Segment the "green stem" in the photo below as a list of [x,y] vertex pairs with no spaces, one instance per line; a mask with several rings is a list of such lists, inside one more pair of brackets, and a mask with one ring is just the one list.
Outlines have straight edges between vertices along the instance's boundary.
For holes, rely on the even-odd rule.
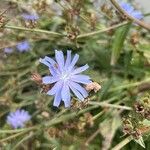
[[90,105],[96,105],[104,107],[116,108],[119,109],[132,110],[132,108],[127,106],[123,106],[114,104],[110,104],[105,102],[89,102]]
[[113,88],[108,91],[111,92],[112,92],[120,90],[126,88],[134,87],[144,83],[147,82],[149,82],[150,80],[150,78],[148,78],[143,81],[141,81],[137,82],[124,85]]
[[6,25],[2,28],[16,29],[17,30],[28,31],[32,32],[43,33],[56,36],[65,36],[63,34],[51,31],[44,30],[40,29],[35,29],[37,28],[32,29],[23,27],[18,27],[10,25]]
[[28,133],[30,134],[26,136],[15,145],[12,149],[12,150],[16,150],[18,146],[19,146],[24,142],[28,140],[36,134],[32,132],[30,133]]
[[38,129],[39,126],[32,126],[34,127],[26,128],[19,129],[11,130],[0,130],[0,134],[5,133],[5,134],[8,133],[6,134],[10,133],[9,134],[13,133],[17,133],[20,132],[18,133],[25,131],[29,131],[33,130]]
[[95,120],[104,114],[104,111],[102,111],[100,112],[94,116],[93,115],[93,120]]
[[117,28],[124,25],[128,23],[129,22],[125,22],[118,24],[104,29],[103,29],[92,32],[83,34],[77,36],[77,39],[83,38],[95,35],[105,32],[106,32],[113,29]]
[[58,117],[60,118],[55,118],[49,121],[44,124],[46,127],[52,126],[65,121],[71,119],[72,119],[77,116],[84,113],[96,108],[99,107],[98,105],[96,106],[92,106],[85,109],[81,110],[77,113],[78,112],[73,112],[73,113],[62,116]]
[[5,138],[0,140],[0,143],[2,143],[9,140],[13,139],[21,135],[26,133],[28,131],[25,131],[17,133]]
[[122,141],[113,148],[111,149],[114,150],[119,150],[125,146],[127,144],[133,139],[130,135],[129,137],[128,137]]

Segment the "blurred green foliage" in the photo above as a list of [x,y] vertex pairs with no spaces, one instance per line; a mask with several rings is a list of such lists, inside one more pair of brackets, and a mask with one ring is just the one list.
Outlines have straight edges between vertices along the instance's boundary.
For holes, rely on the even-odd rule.
[[[150,37],[148,32],[139,26],[132,24],[126,20],[122,20],[119,15],[113,8],[109,1],[101,1],[85,0],[81,1],[77,0],[57,0],[59,1],[45,0],[34,1],[28,0],[8,0],[1,3],[0,9],[2,13],[5,9],[9,9],[4,15],[4,25],[0,30],[0,109],[0,149],[5,150],[15,149],[50,150],[48,149],[59,150],[104,150],[111,149],[129,136],[122,132],[122,117],[128,117],[129,112],[133,112],[132,108],[135,102],[150,94],[150,46],[149,41]],[[80,103],[73,98],[73,107],[69,109],[65,109],[63,105],[59,108],[53,108],[52,104],[53,98],[44,93],[40,93],[40,89],[31,79],[32,73],[38,72],[39,74],[44,75],[49,73],[45,66],[39,64],[39,58],[46,56],[54,57],[54,49],[63,50],[65,54],[67,50],[71,50],[81,56],[77,66],[88,63],[91,68],[86,73],[90,75],[93,81],[97,82],[103,87],[98,93],[91,93],[87,105],[83,107]],[[6,123],[6,117],[10,111],[13,111],[19,108],[27,109],[32,116],[32,120],[26,125],[26,128],[14,130]],[[11,54],[5,54],[3,50],[6,47],[12,47],[15,49],[16,44],[23,39],[27,39],[30,42],[31,50],[25,53],[20,53],[16,51]],[[22,12],[36,11],[40,18],[34,28],[26,27],[24,22],[21,18]],[[140,150],[144,149],[139,144],[133,140],[121,149],[125,150]],[[145,135],[143,138],[147,150],[150,149],[149,136]],[[45,30],[49,32],[60,33],[60,35],[48,33],[44,33]],[[120,26],[110,30],[109,27],[114,26],[120,24]],[[27,31],[28,29],[36,31]],[[43,29],[39,33],[39,29]]]

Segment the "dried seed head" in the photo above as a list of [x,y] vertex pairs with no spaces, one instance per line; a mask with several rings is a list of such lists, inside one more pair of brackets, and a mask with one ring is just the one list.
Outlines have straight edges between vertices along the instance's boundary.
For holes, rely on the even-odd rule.
[[144,117],[148,120],[150,120],[150,110],[145,110]]
[[37,25],[37,21],[25,21],[24,23],[25,27],[30,28],[31,28],[31,29],[36,27]]
[[94,90],[95,93],[99,91],[101,89],[101,85],[96,82],[94,82],[87,84],[85,87],[85,89],[89,92],[93,90]]
[[131,35],[131,39],[130,40],[131,44],[135,45],[136,44],[139,42],[139,36],[138,32],[133,32]]
[[84,99],[86,100],[80,102],[78,101],[72,101],[71,106],[72,109],[76,111],[79,110],[86,108],[87,108],[89,100],[89,98]]
[[45,111],[41,113],[42,116],[46,118],[49,118],[49,113]]
[[52,127],[50,128],[49,128],[45,131],[48,133],[49,137],[54,138],[58,137],[62,137],[62,133],[63,135],[62,131],[61,131],[57,128]]
[[37,73],[33,73],[31,76],[31,80],[32,80],[38,84],[42,84],[42,77]]
[[135,139],[139,139],[142,134],[140,130],[139,129],[135,129],[131,134]]
[[123,130],[124,134],[132,135],[130,134],[132,133],[134,128],[130,119],[128,118],[123,118]]
[[93,30],[94,30],[96,25],[97,19],[96,15],[93,11],[91,14],[90,12],[90,21],[92,29]]
[[134,107],[136,112],[139,113],[143,113],[144,112],[144,108],[142,104],[141,106],[141,104],[137,102],[138,103],[135,103]]
[[93,116],[89,113],[85,113],[84,115],[86,122],[88,126],[92,127],[94,124]]

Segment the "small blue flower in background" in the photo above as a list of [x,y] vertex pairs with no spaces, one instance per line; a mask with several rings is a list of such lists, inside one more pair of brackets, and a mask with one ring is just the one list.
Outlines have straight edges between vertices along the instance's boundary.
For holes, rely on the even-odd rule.
[[40,18],[39,17],[37,14],[33,14],[23,13],[22,16],[25,21],[36,21]]
[[28,112],[22,109],[23,110],[18,110],[20,109],[17,110],[14,112],[9,113],[8,117],[7,115],[7,123],[13,127],[14,129],[15,127],[15,129],[20,127],[20,128],[24,127],[25,123],[31,119],[31,117]]
[[13,52],[13,48],[7,47],[8,48],[4,48],[4,53],[11,54]]
[[30,45],[28,41],[24,40],[26,41],[19,42],[16,47],[18,48],[16,49],[20,52],[26,52],[30,49]]
[[88,95],[88,92],[84,89],[82,85],[85,85],[91,83],[90,77],[89,76],[80,74],[82,72],[88,69],[89,67],[87,64],[81,67],[77,68],[75,66],[79,58],[79,55],[77,54],[76,53],[72,60],[71,57],[71,51],[67,51],[67,54],[66,61],[65,61],[63,52],[55,50],[55,57],[56,61],[51,58],[46,56],[44,59],[40,59],[40,62],[44,64],[49,68],[51,75],[52,76],[46,76],[42,78],[43,83],[46,84],[53,84],[53,87],[46,93],[49,95],[54,95],[55,98],[54,99],[53,105],[57,107],[60,105],[61,99],[64,103],[66,108],[67,107],[70,107],[71,103],[71,91],[75,94],[78,99],[83,101]]
[[127,13],[133,17],[140,20],[141,19],[144,17],[142,13],[139,11],[135,10],[133,6],[132,7],[129,3],[123,2],[121,2],[119,3],[123,10],[124,9],[126,12]]

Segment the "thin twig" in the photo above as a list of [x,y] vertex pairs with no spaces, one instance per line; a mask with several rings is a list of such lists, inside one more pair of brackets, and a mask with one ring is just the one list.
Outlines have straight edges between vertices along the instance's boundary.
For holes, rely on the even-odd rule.
[[111,2],[120,13],[124,15],[130,20],[136,23],[140,26],[148,30],[150,30],[150,25],[145,23],[145,22],[139,20],[131,16],[123,9],[121,7],[116,1],[117,0],[110,0]]

